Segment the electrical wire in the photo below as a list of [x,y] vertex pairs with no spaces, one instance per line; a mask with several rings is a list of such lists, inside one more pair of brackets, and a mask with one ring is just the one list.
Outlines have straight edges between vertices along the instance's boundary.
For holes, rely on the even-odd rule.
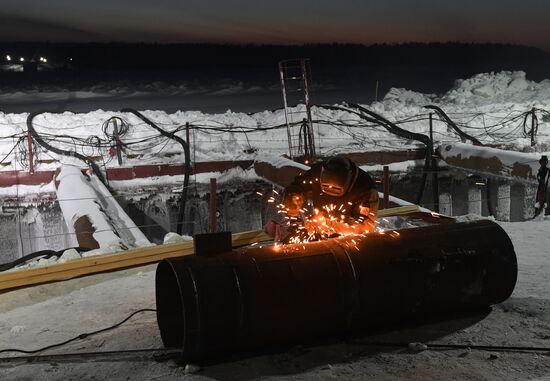
[[121,321],[111,326],[94,331],[89,332],[80,334],[70,339],[33,350],[20,349],[10,348],[4,349],[0,349],[0,354],[3,353],[13,352],[17,353],[32,354],[63,346],[70,343],[78,340],[82,340],[91,336],[111,330],[115,329],[124,324],[134,316],[140,313],[147,312],[156,312],[156,309],[146,309],[148,308],[135,311]]
[[[465,344],[455,344],[433,343],[422,343],[429,349],[461,349],[482,350],[499,352],[506,351],[529,352],[550,352],[550,347],[539,347],[517,346],[487,345]],[[378,347],[389,347],[393,348],[408,347],[410,343],[400,342],[377,342],[354,340],[350,340],[348,343],[359,345]]]

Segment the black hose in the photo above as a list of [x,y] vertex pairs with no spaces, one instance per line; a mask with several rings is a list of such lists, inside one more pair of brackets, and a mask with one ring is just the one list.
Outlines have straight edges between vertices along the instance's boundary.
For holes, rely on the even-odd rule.
[[[48,250],[43,250],[25,255],[11,262],[3,263],[5,264],[0,264],[0,272],[8,270],[16,267],[26,263],[32,260],[36,260],[37,258],[41,258],[48,259],[54,256],[60,257],[64,252],[71,248],[69,248],[58,251]],[[73,247],[77,252],[81,253],[89,250],[89,248],[79,247]]]
[[190,159],[190,153],[188,143],[173,132],[168,132],[157,125],[138,111],[131,108],[125,108],[119,111],[130,113],[136,116],[151,127],[158,131],[162,135],[168,138],[176,141],[182,145],[184,151],[185,161],[185,167],[184,182],[180,200],[180,204],[178,212],[178,217],[177,221],[176,232],[181,235],[183,228],[183,222],[185,214],[185,209],[187,194],[187,190],[189,183],[189,178],[191,170]]
[[474,145],[479,146],[485,146],[478,139],[466,133],[459,128],[448,116],[440,107],[433,105],[427,105],[423,107],[429,109],[430,109],[435,111],[438,116],[450,127],[464,140],[470,140]]
[[[469,140],[476,146],[486,146],[482,143],[476,138],[466,133],[460,129],[440,107],[433,105],[427,105],[423,107],[435,111],[438,116],[450,127],[460,136],[462,140]],[[488,211],[489,215],[494,215],[492,204],[490,197],[491,191],[491,179],[487,177],[486,192],[486,199]]]
[[433,148],[433,144],[429,136],[409,131],[401,128],[380,115],[369,110],[364,107],[357,104],[348,104],[348,107],[357,109],[359,112],[341,106],[323,105],[317,106],[323,108],[348,112],[354,114],[371,123],[374,123],[383,127],[391,133],[396,135],[405,139],[418,141],[422,143],[426,146],[425,163],[421,183],[415,203],[420,204],[422,200],[428,173],[430,169],[431,159],[431,155]]
[[57,148],[44,141],[34,128],[33,123],[33,119],[37,116],[44,113],[62,113],[55,111],[38,111],[30,113],[27,119],[26,123],[29,130],[33,138],[37,143],[45,148],[50,151],[55,153],[59,155],[69,156],[77,158],[88,164],[92,169],[94,173],[103,184],[112,192],[112,190],[107,183],[100,169],[95,162],[87,157],[75,151],[69,151]]

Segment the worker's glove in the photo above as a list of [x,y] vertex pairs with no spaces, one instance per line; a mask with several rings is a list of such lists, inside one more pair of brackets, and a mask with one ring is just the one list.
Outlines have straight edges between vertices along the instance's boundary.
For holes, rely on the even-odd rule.
[[298,193],[290,193],[285,195],[283,202],[283,204],[286,210],[287,214],[291,217],[296,217],[299,213],[302,206],[304,200],[302,195]]
[[285,226],[283,226],[279,223],[273,220],[270,220],[264,227],[264,232],[273,237],[274,241],[278,243],[278,242],[282,242],[289,234],[289,233]]

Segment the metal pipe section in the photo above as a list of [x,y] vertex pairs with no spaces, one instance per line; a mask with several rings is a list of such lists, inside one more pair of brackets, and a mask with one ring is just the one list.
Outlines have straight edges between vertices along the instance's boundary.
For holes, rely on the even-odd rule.
[[515,287],[517,272],[516,256],[510,239],[497,223],[485,221],[449,224],[339,238],[317,242],[281,246],[249,247],[215,256],[190,256],[164,260],[157,266],[156,278],[157,318],[163,343],[167,347],[182,347],[182,358],[188,361],[222,356],[235,353],[299,343],[309,340],[369,330],[375,328],[498,303],[507,299]]

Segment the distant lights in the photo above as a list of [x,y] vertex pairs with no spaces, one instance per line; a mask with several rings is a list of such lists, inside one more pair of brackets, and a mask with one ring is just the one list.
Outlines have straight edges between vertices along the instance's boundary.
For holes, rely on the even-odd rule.
[[39,61],[45,63],[49,62],[47,60],[47,58],[43,57],[39,57]]
[[25,61],[24,57],[20,57],[19,60],[20,62],[24,62]]
[[12,59],[10,55],[6,55],[6,59],[7,61],[11,61]]

